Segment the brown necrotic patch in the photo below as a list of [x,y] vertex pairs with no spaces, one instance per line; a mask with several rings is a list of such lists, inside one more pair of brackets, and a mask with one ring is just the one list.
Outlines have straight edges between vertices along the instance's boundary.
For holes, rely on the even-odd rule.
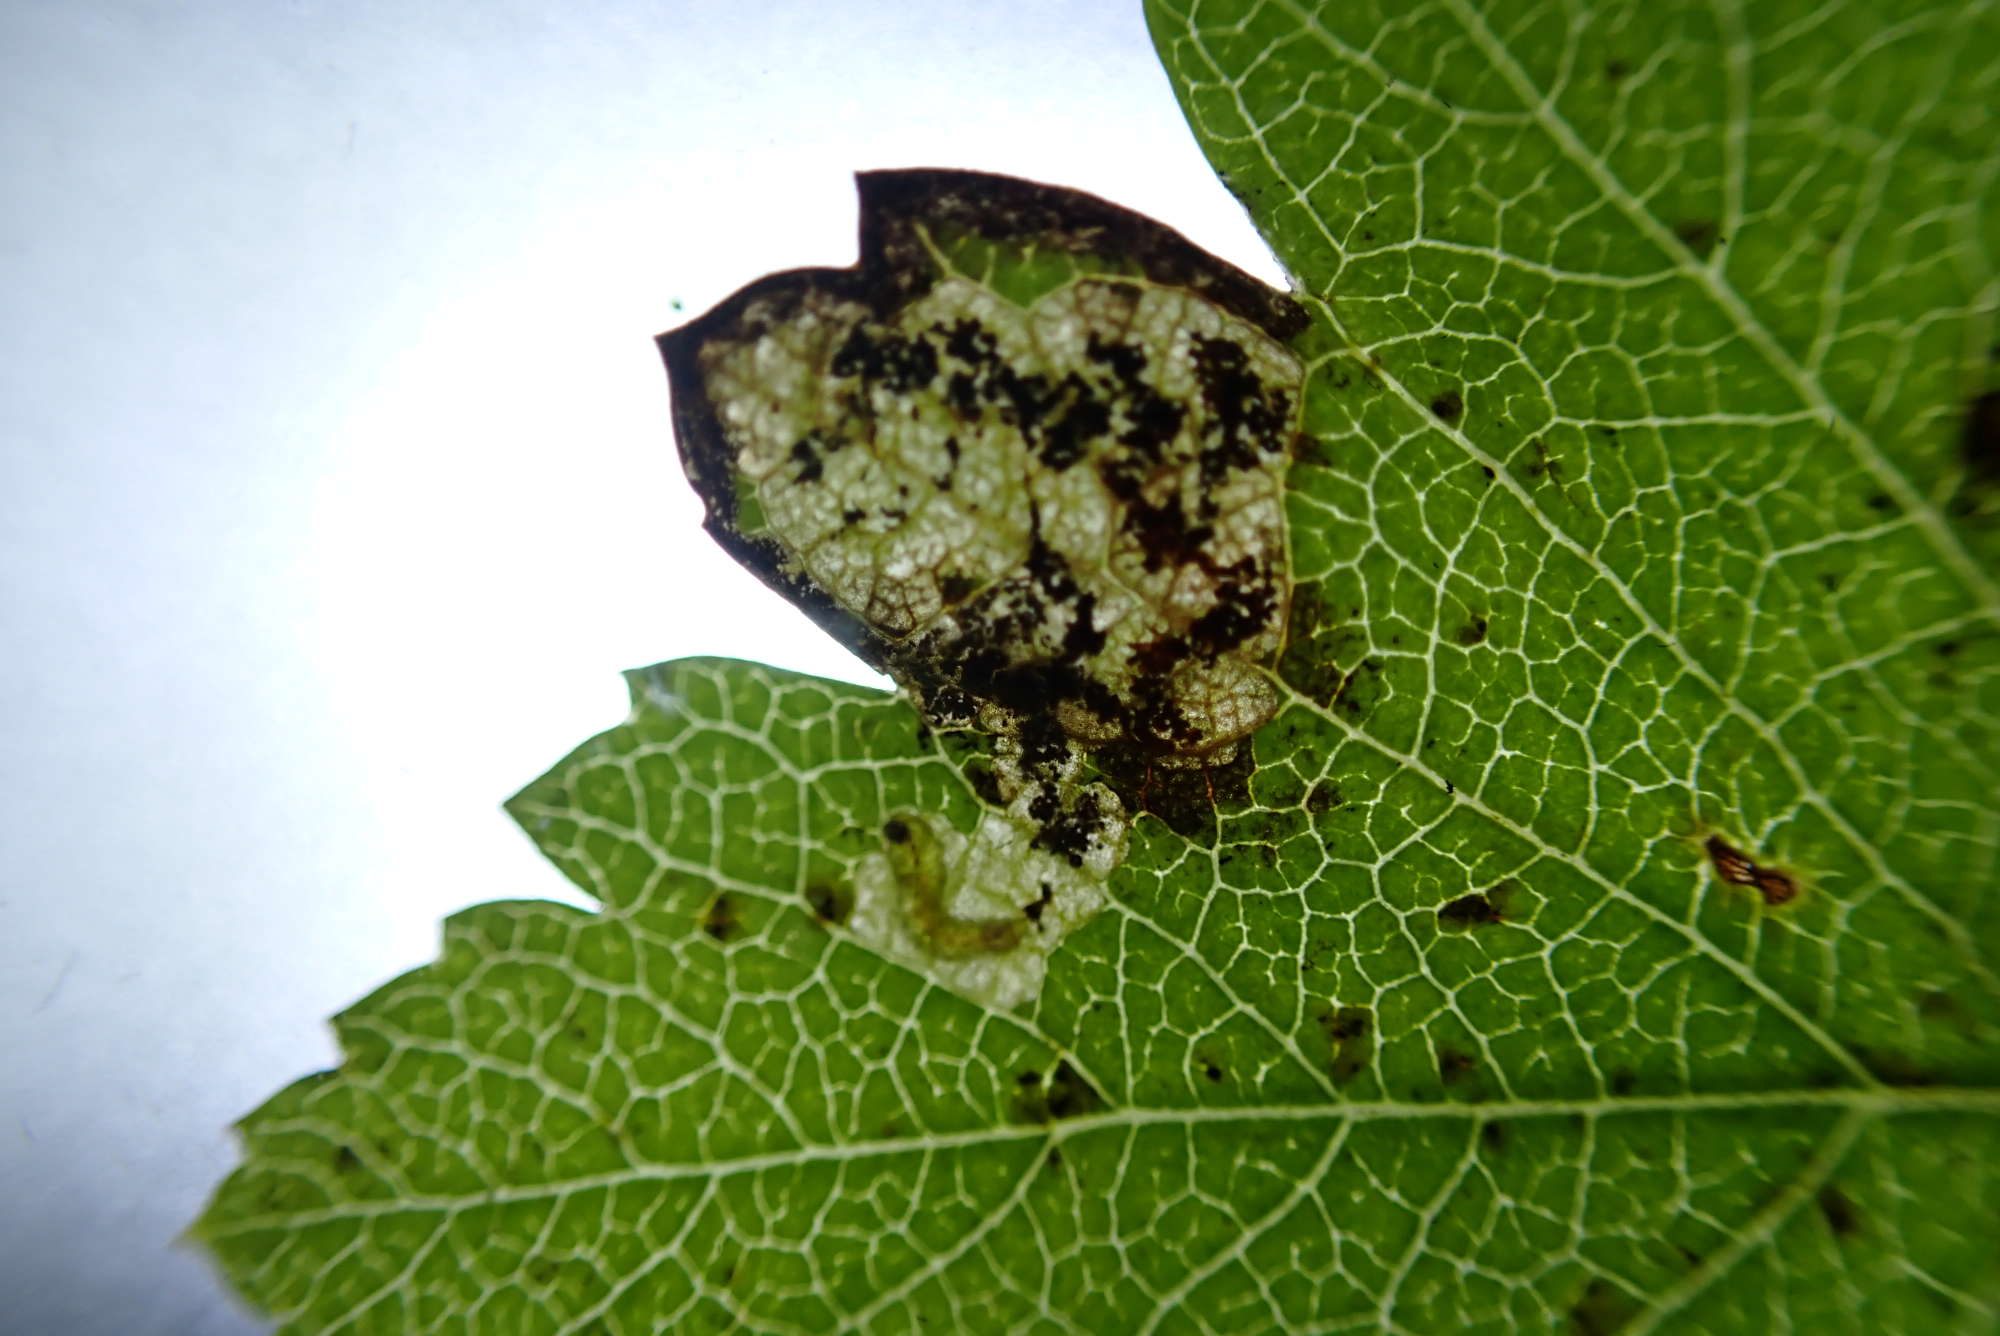
[[[1283,496],[1300,417],[1301,365],[1288,346],[1308,323],[1299,306],[1149,220],[1080,193],[971,172],[889,172],[861,176],[861,258],[855,268],[782,272],[752,284],[662,339],[683,466],[707,510],[707,528],[731,554],[903,688],[936,734],[978,733],[987,757],[966,774],[983,806],[977,830],[932,832],[914,817],[881,832],[886,874],[862,869],[847,907],[814,912],[984,998],[1016,998],[1038,981],[1041,959],[1088,912],[1123,850],[1131,810],[1149,806],[1182,830],[1212,829],[1215,804],[1235,801],[1244,740],[1277,710],[1276,665],[1292,600]],[[949,883],[962,879],[969,899],[1009,911],[980,919],[952,913]]]
[[[1078,281],[1024,311],[967,279],[947,278],[889,324],[854,309],[824,311],[790,333],[799,390],[761,412],[740,412],[738,468],[754,482],[765,522],[798,569],[878,638],[883,665],[942,719],[960,713],[959,694],[1006,718],[1045,714],[1079,745],[1131,744],[1170,761],[1216,755],[1268,718],[1277,701],[1261,670],[1277,653],[1288,596],[1281,489],[1296,405],[1295,363],[1275,344],[1186,294],[1135,283]],[[753,399],[782,340],[710,359],[736,402]],[[823,365],[821,348],[847,329]]]
[[[1282,492],[1297,426],[1301,366],[1283,344],[1304,326],[1297,307],[1151,221],[1074,192],[967,173],[885,173],[863,176],[863,258],[856,270],[803,270],[762,280],[661,342],[673,383],[683,459],[723,545],[907,688],[932,720],[1014,733],[1028,716],[1050,719],[1074,745],[1135,749],[1170,767],[1221,759],[1277,707],[1266,673],[1280,649],[1290,596]],[[944,252],[963,237],[1074,258],[1076,274],[1029,299],[986,274],[957,272]]]
[[1437,910],[1438,926],[1447,931],[1461,931],[1503,922],[1505,917],[1501,908],[1494,898],[1484,893],[1472,893],[1456,898]]

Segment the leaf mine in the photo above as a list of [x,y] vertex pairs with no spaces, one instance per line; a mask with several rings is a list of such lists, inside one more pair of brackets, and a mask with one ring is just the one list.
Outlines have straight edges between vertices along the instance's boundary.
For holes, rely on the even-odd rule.
[[[1150,220],[1077,192],[973,172],[905,171],[861,175],[861,260],[855,268],[790,271],[755,282],[660,341],[674,395],[676,432],[685,471],[706,505],[708,530],[739,560],[902,687],[933,728],[974,730],[991,740],[991,798],[1038,854],[1032,885],[1103,876],[1121,852],[1128,813],[1110,789],[1083,781],[1080,756],[1101,750],[1149,770],[1218,766],[1278,708],[1272,676],[1291,600],[1283,487],[1298,427],[1302,366],[1286,345],[1306,323],[1298,306]],[[964,940],[922,893],[907,900],[937,955],[959,959],[1054,939],[1039,923]],[[933,868],[891,850],[905,884],[934,888]]]

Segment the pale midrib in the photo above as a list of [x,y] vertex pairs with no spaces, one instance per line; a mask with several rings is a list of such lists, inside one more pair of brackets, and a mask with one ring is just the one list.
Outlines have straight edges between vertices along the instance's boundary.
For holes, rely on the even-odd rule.
[[[1708,689],[1725,710],[1745,723],[1778,759],[1804,799],[1825,816],[1881,883],[1938,926],[1953,943],[1963,964],[1990,987],[2000,986],[1965,924],[1894,872],[1838,805],[1816,787],[1788,745],[1768,721],[1733,696],[1645,608],[1626,584],[1549,516],[1536,499],[1507,470],[1460,431],[1439,422],[1438,429],[1446,432],[1469,457],[1493,470],[1494,476],[1538,522],[1553,542],[1605,580],[1626,607],[1692,677]],[[1560,128],[1568,138],[1561,146],[1621,210],[1630,213],[1649,236],[1683,259],[1687,271],[1700,273],[1704,285],[1731,298],[1727,306],[1731,318],[1746,326],[1745,334],[1760,333],[1744,305],[1705,268],[1694,264],[1684,245],[1646,215],[1561,121],[1550,118],[1541,102],[1528,96],[1534,91],[1521,72],[1510,64],[1505,72],[1519,97],[1534,106],[1537,125]],[[1311,26],[1332,53],[1370,71],[1385,82],[1409,88],[1359,54],[1338,43],[1315,19],[1289,0],[1280,2],[1302,27]],[[1809,379],[1787,360],[1788,372],[1775,361],[1772,366],[1788,376],[1811,412],[1832,412],[1823,394],[1808,392]],[[1428,420],[1433,416],[1399,379],[1382,371],[1380,381]],[[1883,486],[1905,502],[1905,513],[1917,514],[1914,490],[1896,473],[1897,487]],[[1987,594],[1979,615],[1985,621],[2000,615],[2000,591],[1981,583]],[[1266,148],[1264,158],[1296,198],[1303,202],[1304,194]],[[1337,331],[1342,328],[1328,304],[1315,300],[1322,320]],[[1752,342],[1769,357],[1782,358],[1784,353],[1765,336]],[[1485,46],[1495,48],[1496,66],[1505,56],[1482,24],[1477,35]],[[1933,512],[1927,511],[1954,550],[1970,562]],[[1337,247],[1316,214],[1306,210],[1329,245]],[[1262,131],[1244,110],[1244,120],[1262,145]],[[1844,417],[1839,419],[1851,437],[1858,435]],[[1210,68],[1218,80],[1228,81],[1211,61]],[[1887,467],[1863,440],[1870,455]]]
[[1151,1336],[1170,1316],[1189,1316],[1181,1306],[1197,1288],[1231,1264],[1246,1259],[1257,1242],[1290,1217],[1293,1211],[1321,1188],[1324,1179],[1344,1148],[1353,1123],[1345,1123],[1328,1140],[1313,1168],[1301,1175],[1258,1219],[1250,1222],[1202,1262],[1192,1267],[1173,1288],[1155,1298],[1153,1307],[1137,1330],[1138,1336]]
[[1850,1110],[1815,1150],[1810,1160],[1755,1216],[1730,1234],[1725,1244],[1679,1280],[1649,1301],[1645,1309],[1619,1330],[1622,1336],[1644,1336],[1738,1266],[1746,1256],[1769,1243],[1795,1214],[1831,1177],[1871,1119],[1861,1110]]
[[[1941,1087],[1874,1089],[1693,1093],[1677,1095],[1501,1100],[1475,1103],[1376,1101],[1347,1104],[1285,1104],[1255,1107],[1178,1108],[1131,1106],[1078,1116],[1051,1124],[1009,1124],[899,1139],[811,1144],[731,1159],[636,1165],[623,1170],[558,1179],[539,1185],[491,1185],[454,1195],[432,1194],[363,1201],[288,1213],[240,1217],[202,1232],[218,1239],[255,1231],[425,1210],[450,1212],[501,1203],[534,1201],[643,1182],[728,1177],[875,1158],[1010,1145],[1055,1145],[1099,1131],[1244,1123],[1321,1123],[1330,1126],[1401,1121],[1489,1123],[1530,1119],[1619,1117],[1740,1112],[1783,1108],[1851,1112],[1870,1117],[1945,1115],[2000,1116],[2000,1089]],[[257,1129],[326,1133],[328,1125],[315,1119],[290,1119]]]

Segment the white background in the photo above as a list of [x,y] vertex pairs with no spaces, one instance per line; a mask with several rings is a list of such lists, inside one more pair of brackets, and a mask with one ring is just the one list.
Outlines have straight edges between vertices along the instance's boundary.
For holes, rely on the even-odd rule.
[[0,7],[0,537],[5,842],[0,849],[0,1330],[24,1333],[241,1333],[257,1330],[177,1236],[236,1158],[226,1125],[287,1082],[336,1060],[322,1018],[433,954],[441,916],[480,899],[574,895],[498,810],[506,796],[625,711],[619,669],[688,654],[730,654],[865,681],[866,671],[712,549],[676,464],[653,336],[770,269],[852,261],[856,168],[972,166],[1079,186],[1150,213],[1274,282],[1280,273],[1192,146],[1133,2],[891,3],[130,3],[10,0]]

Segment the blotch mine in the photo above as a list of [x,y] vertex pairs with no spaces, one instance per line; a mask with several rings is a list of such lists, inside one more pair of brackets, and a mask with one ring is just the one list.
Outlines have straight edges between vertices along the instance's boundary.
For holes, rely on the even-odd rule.
[[1121,857],[1133,812],[1156,809],[1151,775],[1190,774],[1203,795],[1198,817],[1189,782],[1159,784],[1177,830],[1212,829],[1218,783],[1280,703],[1272,678],[1292,597],[1283,485],[1297,445],[1304,367],[1289,346],[1309,324],[1300,306],[1151,221],[1081,193],[980,173],[913,171],[861,175],[861,256],[854,268],[794,270],[752,283],[691,323],[661,336],[682,462],[720,545],[902,688],[931,731],[978,733],[988,745],[980,765],[964,772],[985,809],[971,833],[907,825],[907,840],[885,826],[880,850],[856,876],[848,927],[859,938],[981,997],[1020,997],[1048,951],[1102,899],[1101,881]]
[[1005,953],[1020,943],[1022,930],[1020,921],[1012,917],[962,917],[954,913],[949,904],[946,885],[947,870],[941,845],[926,818],[912,814],[892,817],[884,824],[883,833],[890,867],[907,900],[909,920],[930,948],[943,956]]

